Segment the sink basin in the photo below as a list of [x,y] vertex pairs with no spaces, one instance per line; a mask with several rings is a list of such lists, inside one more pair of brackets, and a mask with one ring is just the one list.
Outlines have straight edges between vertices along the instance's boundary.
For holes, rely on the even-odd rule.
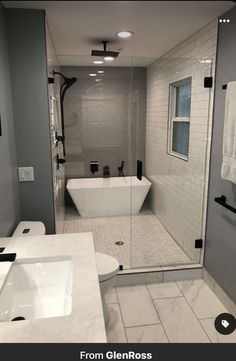
[[64,316],[70,314],[72,309],[72,259],[69,257],[56,257],[54,258],[45,258],[34,260],[25,260],[15,261],[12,265],[3,285],[0,292],[0,322],[6,322],[16,319],[31,319]]

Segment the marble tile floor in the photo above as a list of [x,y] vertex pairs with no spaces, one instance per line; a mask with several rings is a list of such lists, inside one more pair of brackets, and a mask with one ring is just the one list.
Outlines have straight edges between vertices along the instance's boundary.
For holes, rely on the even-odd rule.
[[[149,208],[143,207],[140,213],[131,217],[129,216],[117,216],[101,217],[81,218],[78,213],[75,207],[67,207],[66,211],[64,227],[64,233],[83,232],[92,232],[96,251],[110,255],[118,259],[125,269],[157,266],[188,264],[193,263],[178,244],[170,235],[162,224]],[[114,243],[121,240],[125,244],[119,247]]]
[[214,327],[214,320],[217,315],[227,311],[223,305],[216,296],[202,279],[188,281],[172,282],[113,288],[106,296],[110,317],[110,321],[106,328],[108,342],[113,343],[211,343],[236,343],[236,331],[230,335],[225,336],[218,333]]

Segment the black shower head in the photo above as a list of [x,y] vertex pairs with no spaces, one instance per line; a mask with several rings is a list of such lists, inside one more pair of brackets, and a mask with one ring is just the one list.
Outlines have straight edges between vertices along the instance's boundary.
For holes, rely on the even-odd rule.
[[102,57],[110,57],[117,58],[119,54],[119,51],[113,51],[109,50],[109,52],[106,48],[108,41],[102,41],[104,49],[102,50],[92,50],[91,52],[91,56]]

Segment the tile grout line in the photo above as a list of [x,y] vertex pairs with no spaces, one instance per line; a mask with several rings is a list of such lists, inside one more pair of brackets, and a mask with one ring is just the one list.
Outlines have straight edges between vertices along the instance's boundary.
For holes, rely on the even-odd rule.
[[145,285],[145,286],[148,292],[152,302],[154,308],[157,314],[160,321],[160,323],[167,338],[169,344],[170,343],[171,343],[168,336],[163,324],[161,319],[156,308],[150,293],[148,288],[146,284]]
[[125,327],[125,329],[129,329],[143,327],[154,326],[158,325],[156,326],[160,325],[158,326],[162,325],[161,322],[159,323],[146,324],[131,326]]
[[177,298],[183,298],[183,296],[181,295],[177,296],[175,296],[163,297],[157,298],[159,297],[154,297],[151,299],[156,300],[168,299]]
[[120,312],[122,322],[125,334],[127,344],[128,343],[129,343],[127,335],[125,326],[124,321],[124,320],[120,304],[118,293],[116,287],[115,288],[116,292],[118,301],[118,304]]
[[[182,293],[184,298],[192,311],[200,326],[203,331],[207,337],[210,342],[211,344],[212,342],[206,331],[204,329],[202,325],[194,311],[192,307],[186,298],[184,294],[178,285],[176,281],[176,284],[178,288],[179,288],[181,293]],[[183,280],[182,282],[184,282]]]
[[[156,325],[162,325],[163,328],[163,326],[160,319],[156,309],[154,305],[154,309],[157,314],[160,321],[160,323],[156,323],[142,324],[134,326],[127,326],[127,327],[125,326],[122,312],[120,305],[120,304],[119,302],[119,306],[122,319],[123,324],[125,331],[125,332],[127,339],[127,343],[129,343],[126,331],[126,329],[136,327],[142,327]],[[119,301],[119,296],[118,298],[118,303]],[[168,342],[169,340],[167,336]],[[153,302],[151,303],[153,304]],[[165,330],[164,331],[165,333]]]

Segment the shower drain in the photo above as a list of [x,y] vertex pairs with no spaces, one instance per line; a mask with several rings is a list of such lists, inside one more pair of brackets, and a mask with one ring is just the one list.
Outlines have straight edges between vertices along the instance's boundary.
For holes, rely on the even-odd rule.
[[115,244],[119,246],[120,246],[124,245],[124,242],[120,241],[115,242]]

